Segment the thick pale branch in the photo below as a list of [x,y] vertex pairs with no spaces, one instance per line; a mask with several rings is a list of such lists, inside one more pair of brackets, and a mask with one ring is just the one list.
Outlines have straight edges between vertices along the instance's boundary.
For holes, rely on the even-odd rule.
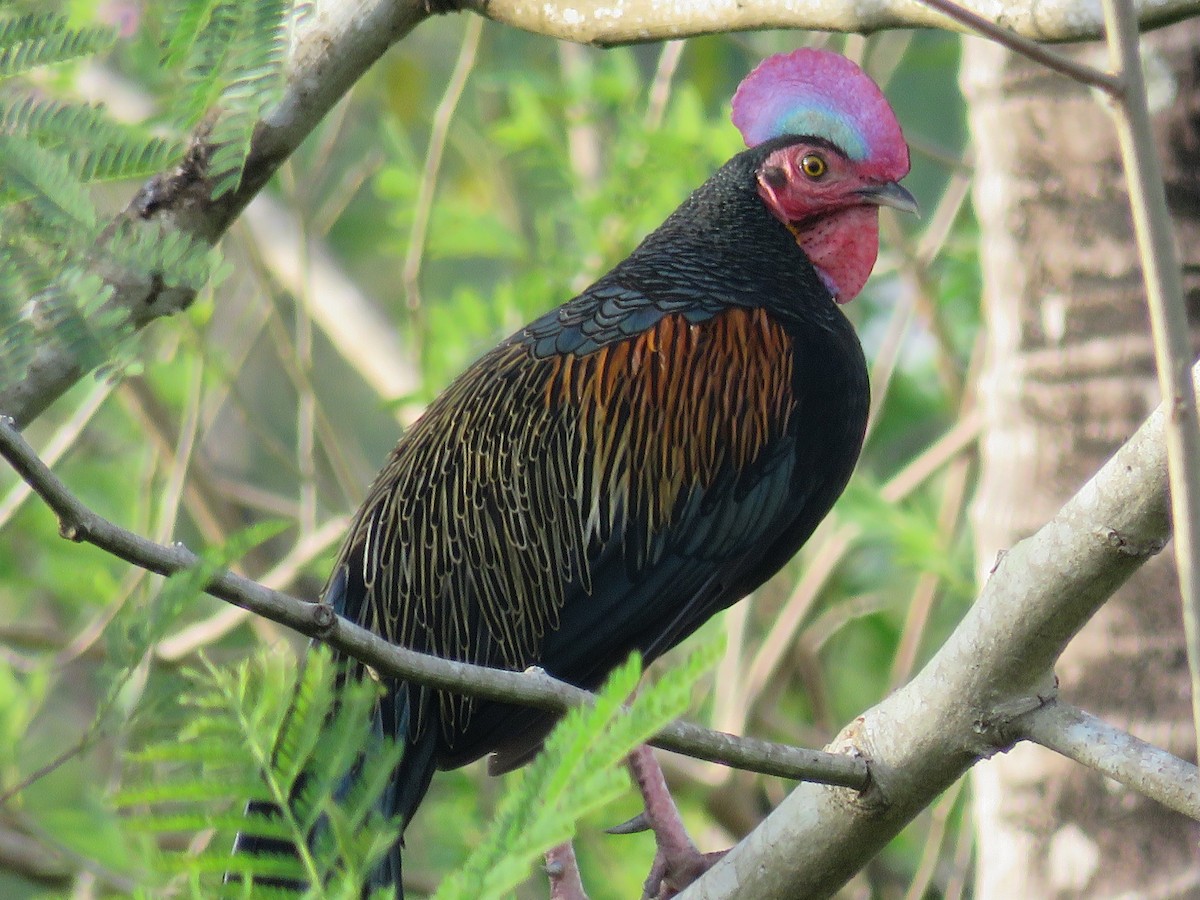
[[[221,572],[204,588],[208,593],[320,640],[385,674],[463,693],[561,712],[591,701],[591,693],[534,670],[522,673],[484,668],[434,657],[395,646],[369,631],[337,616],[329,605],[305,602],[229,572]],[[41,461],[12,424],[0,416],[0,453],[58,516],[62,535],[70,540],[89,543],[142,568],[167,576],[197,565],[200,559],[180,544],[166,547],[117,526],[87,509]],[[684,722],[676,722],[653,740],[653,745],[700,759],[787,778],[809,779],[861,789],[870,781],[866,763],[851,756],[821,752],[715,732]]]
[[1069,704],[1052,701],[1020,717],[1015,724],[1021,736],[1092,768],[1182,814],[1200,821],[1200,774],[1196,766],[1111,725]]
[[[614,0],[585,4],[547,0],[457,0],[457,4],[499,22],[525,30],[567,40],[604,46],[671,39],[721,32],[787,28],[822,31],[868,33],[887,29],[932,27],[970,31],[971,27],[912,0],[882,0],[870,3],[831,3],[826,0],[677,0],[668,4],[657,0]],[[1097,6],[1077,0],[1017,0],[1013,2],[978,0],[965,6],[1000,27],[1030,40],[1056,42],[1094,39],[1103,35],[1103,20]],[[1138,5],[1140,23],[1145,29],[1160,26],[1200,13],[1197,0],[1146,0]]]
[[839,737],[837,747],[871,762],[872,787],[863,794],[802,783],[756,830],[681,896],[693,900],[749,896],[762,900],[830,896],[914,817],[979,759],[1006,748],[1020,736],[1019,718],[1055,695],[1052,668],[1063,648],[1107,597],[1170,538],[1163,411],[1161,407],[1059,513],[1034,535],[1013,547],[999,562],[976,603],[940,651],[910,684],[855,720]]

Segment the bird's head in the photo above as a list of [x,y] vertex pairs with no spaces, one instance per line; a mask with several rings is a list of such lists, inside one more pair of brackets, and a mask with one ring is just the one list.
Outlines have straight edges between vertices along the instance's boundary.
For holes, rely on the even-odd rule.
[[827,50],[802,49],[768,58],[742,81],[733,99],[733,121],[750,147],[771,143],[757,171],[757,191],[770,212],[792,232],[837,302],[846,303],[859,293],[868,277],[878,254],[878,210],[881,205],[916,213],[916,200],[897,182],[909,172],[909,150],[891,107],[877,85],[854,62]]

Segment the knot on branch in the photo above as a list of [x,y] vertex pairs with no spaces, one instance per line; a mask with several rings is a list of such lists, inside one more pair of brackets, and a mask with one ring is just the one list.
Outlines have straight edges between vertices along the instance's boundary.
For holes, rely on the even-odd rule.
[[462,11],[468,7],[466,0],[424,0],[424,8],[426,13],[430,15],[447,14]]
[[326,603],[313,603],[312,620],[315,631],[313,636],[319,639],[325,639],[332,634],[336,626],[338,618],[332,606]]
[[1032,695],[1021,696],[999,701],[973,721],[972,729],[982,740],[976,751],[981,758],[989,758],[998,752],[1006,752],[1026,736],[1018,721],[1025,715],[1057,700],[1058,678],[1051,673],[1051,682],[1044,689]]
[[1165,547],[1166,539],[1154,538],[1147,540],[1140,540],[1130,535],[1113,528],[1102,529],[1102,538],[1108,546],[1116,550],[1119,554],[1134,557],[1148,557],[1158,554]]
[[874,760],[868,749],[870,742],[866,727],[865,717],[859,716],[849,723],[835,739],[825,748],[827,752],[848,756],[863,762],[866,767],[866,780],[862,787],[857,789],[850,802],[856,807],[874,814],[883,812],[891,805],[891,801],[875,776]]
[[207,121],[199,126],[182,160],[172,171],[155,176],[142,187],[133,200],[130,208],[133,214],[144,220],[152,218],[165,210],[177,211],[184,202],[194,203],[207,201],[211,193],[211,186],[208,175],[213,147],[208,141],[212,122]]

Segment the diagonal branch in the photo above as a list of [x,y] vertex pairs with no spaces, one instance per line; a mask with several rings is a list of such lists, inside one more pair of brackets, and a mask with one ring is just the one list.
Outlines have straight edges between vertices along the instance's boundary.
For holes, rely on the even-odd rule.
[[[327,604],[306,602],[232,573],[222,572],[205,587],[206,592],[324,642],[385,674],[453,691],[560,712],[592,701],[592,693],[555,679],[536,669],[521,673],[486,668],[434,657],[392,645],[376,634],[337,616]],[[135,565],[163,575],[171,575],[196,565],[201,560],[181,544],[162,545],[124,529],[90,511],[44,464],[11,423],[0,416],[0,453],[58,516],[62,536],[70,540],[89,543]],[[867,765],[860,759],[710,731],[680,720],[651,741],[656,746],[701,759],[780,777],[811,779],[861,790],[869,783]]]
[[1164,406],[1159,408],[1101,470],[1037,533],[1013,547],[999,562],[975,604],[942,648],[910,684],[859,717],[844,730],[835,745],[870,762],[873,785],[862,795],[820,785],[800,784],[763,823],[683,895],[688,900],[751,896],[763,900],[830,896],[923,809],[977,761],[1022,738],[1021,717],[1055,697],[1053,667],[1064,647],[1109,596],[1150,557],[1160,551],[1170,537]]
[[1013,30],[1006,17],[1000,22],[996,22],[952,0],[919,0],[920,3],[942,13],[954,21],[956,25],[969,33],[978,33],[1053,70],[1066,75],[1084,84],[1098,88],[1115,97],[1123,94],[1124,84],[1121,78],[1087,65],[1065,55],[1056,52]]

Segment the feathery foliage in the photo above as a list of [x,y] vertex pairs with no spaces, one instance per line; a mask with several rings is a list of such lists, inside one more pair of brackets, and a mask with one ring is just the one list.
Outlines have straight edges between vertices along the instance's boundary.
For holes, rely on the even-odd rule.
[[[159,837],[181,833],[213,833],[203,850],[162,851],[154,880],[161,886],[188,884],[210,897],[227,869],[241,879],[224,888],[231,897],[247,892],[252,877],[278,876],[321,885],[321,896],[357,896],[358,887],[395,838],[399,824],[383,820],[375,805],[400,754],[399,746],[369,729],[369,714],[379,695],[379,686],[369,679],[352,679],[339,691],[336,666],[327,648],[315,647],[298,673],[291,671],[286,655],[265,652],[228,670],[203,659],[201,667],[187,672],[189,686],[181,700],[189,718],[182,734],[148,744],[130,754],[129,765],[153,772],[151,777],[136,777],[116,798],[134,828]],[[229,855],[233,835],[238,829],[291,841],[298,849],[297,857]],[[272,803],[279,815],[241,814],[246,799]],[[355,790],[343,791],[341,775],[356,766],[361,778]],[[266,890],[256,885],[255,897]]]
[[141,127],[114,121],[102,106],[85,103],[70,102],[17,92],[0,97],[0,134],[22,136],[44,147],[59,150],[66,160],[68,170],[82,183],[149,176],[165,168],[181,157],[183,144],[179,137],[154,135]]
[[555,728],[541,753],[527,768],[514,773],[492,824],[463,867],[444,882],[436,894],[437,900],[487,900],[506,896],[527,877],[531,866],[548,850],[572,837],[577,819],[615,799],[630,783],[621,763],[630,752],[687,710],[697,680],[714,667],[723,650],[722,640],[710,639],[691,652],[685,661],[638,691],[642,663],[636,654],[611,674],[592,706],[571,710]]
[[103,24],[77,28],[68,17],[56,14],[14,14],[0,3],[0,78],[5,88],[0,100],[0,385],[23,378],[39,348],[55,345],[69,352],[83,370],[124,371],[133,362],[132,323],[106,305],[112,289],[92,272],[143,273],[146,284],[195,292],[215,274],[218,257],[207,246],[161,229],[156,223],[123,221],[113,234],[104,235],[105,219],[89,186],[94,182],[145,177],[170,167],[183,153],[182,131],[209,113],[213,188],[216,196],[238,185],[255,123],[280,92],[291,24],[297,18],[291,0],[179,0],[165,12],[164,56],[188,86],[182,103],[170,102],[175,130],[164,133],[114,120],[103,106],[48,95],[44,78],[31,87],[26,78],[47,67],[96,56],[115,47],[117,31]]
[[293,23],[305,12],[288,0],[175,0],[164,14],[168,32],[164,50],[164,64],[183,71],[185,91],[179,112],[186,124],[191,124],[217,109],[207,140],[216,147],[210,161],[214,197],[238,188],[256,122],[280,96],[283,88],[283,68]]
[[6,16],[0,19],[0,79],[29,71],[34,68],[95,54],[111,46],[115,39],[115,32],[110,28],[98,26],[83,28],[74,28],[67,17],[51,13]]
[[[128,764],[136,770],[116,798],[133,829],[161,838],[175,834],[214,833],[204,850],[161,851],[153,881],[162,887],[186,884],[206,896],[226,870],[242,880],[225,888],[234,897],[255,877],[284,877],[322,885],[320,896],[353,896],[397,835],[398,823],[381,818],[375,806],[401,753],[398,745],[369,729],[370,712],[380,693],[375,681],[351,679],[339,690],[337,667],[325,647],[312,648],[298,674],[290,675],[283,655],[267,652],[228,671],[206,661],[186,674],[190,684],[181,701],[188,713],[184,731],[131,752]],[[688,708],[697,679],[714,666],[721,652],[719,640],[708,640],[680,665],[634,694],[642,669],[636,656],[613,673],[593,706],[570,712],[552,733],[541,756],[513,777],[495,819],[463,867],[441,886],[438,898],[501,898],[525,879],[541,853],[570,837],[578,818],[616,798],[629,784],[621,763],[628,753]],[[233,835],[238,830],[286,840],[298,847],[298,857],[229,855]],[[245,799],[269,803],[283,814],[241,813]],[[345,773],[354,768],[358,776],[348,790]]]

